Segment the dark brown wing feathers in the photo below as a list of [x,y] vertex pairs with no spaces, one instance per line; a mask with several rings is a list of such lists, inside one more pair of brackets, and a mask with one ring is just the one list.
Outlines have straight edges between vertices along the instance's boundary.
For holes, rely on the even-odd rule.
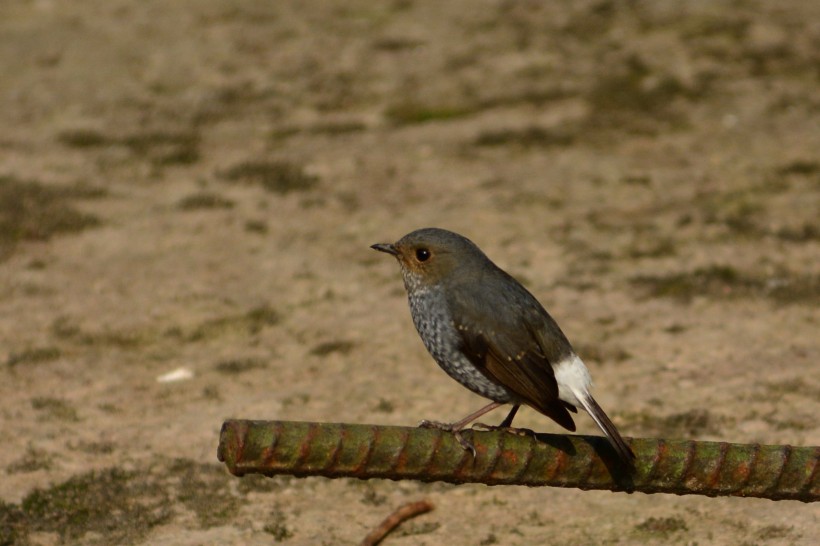
[[[558,389],[550,359],[537,341],[540,336],[534,336],[529,325],[544,318],[529,314],[547,313],[538,307],[531,307],[523,310],[486,310],[486,314],[481,314],[481,307],[474,304],[468,307],[478,313],[458,312],[459,316],[464,317],[463,323],[456,325],[461,337],[463,353],[491,380],[502,385],[517,395],[524,402],[571,431],[575,431],[576,427],[569,411],[577,412],[576,408],[558,399]],[[493,328],[484,322],[484,317],[491,317],[494,321]],[[561,354],[560,348],[548,347],[554,355]],[[567,341],[566,350],[571,350]]]

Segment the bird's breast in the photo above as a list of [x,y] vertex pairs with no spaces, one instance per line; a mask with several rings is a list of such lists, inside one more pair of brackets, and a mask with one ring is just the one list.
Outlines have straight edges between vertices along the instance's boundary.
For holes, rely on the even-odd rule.
[[512,394],[505,388],[487,378],[467,357],[462,351],[460,336],[442,291],[436,288],[425,287],[408,293],[408,300],[414,324],[427,350],[443,370],[451,377],[475,393],[498,402],[508,402],[512,400]]
[[420,288],[409,292],[408,299],[412,317],[415,326],[425,346],[439,364],[453,360],[460,353],[457,335],[450,313],[446,306],[446,302],[440,290],[428,288]]

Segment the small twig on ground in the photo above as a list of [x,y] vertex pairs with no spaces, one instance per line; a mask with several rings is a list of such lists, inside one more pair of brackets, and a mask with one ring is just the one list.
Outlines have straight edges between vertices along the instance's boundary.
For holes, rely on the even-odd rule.
[[432,510],[435,506],[427,499],[406,504],[398,508],[377,527],[365,537],[361,544],[363,546],[374,546],[378,544],[393,530],[403,522],[414,517]]

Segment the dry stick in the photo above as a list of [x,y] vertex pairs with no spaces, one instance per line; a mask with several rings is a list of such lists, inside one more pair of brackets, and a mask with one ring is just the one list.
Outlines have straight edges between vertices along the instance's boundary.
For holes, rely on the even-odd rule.
[[535,438],[500,432],[465,431],[464,435],[474,444],[477,454],[475,459],[459,445],[453,434],[434,429],[325,423],[230,420],[223,423],[218,456],[235,476],[258,473],[270,476],[277,475],[404,479],[497,485],[555,486],[630,492],[688,494],[751,497],[808,502],[820,501],[820,447],[806,447],[653,439],[633,439],[628,441],[637,457],[634,473],[622,467],[615,453],[604,437],[540,434]]
[[403,522],[424,513],[431,511],[435,507],[428,499],[416,502],[408,503],[398,508],[389,516],[376,528],[365,537],[361,544],[363,546],[374,546],[380,543],[389,533]]

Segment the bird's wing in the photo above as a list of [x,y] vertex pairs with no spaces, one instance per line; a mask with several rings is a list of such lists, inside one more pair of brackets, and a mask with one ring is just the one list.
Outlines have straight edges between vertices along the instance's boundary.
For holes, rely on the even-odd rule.
[[[557,384],[551,362],[558,361],[565,351],[571,351],[571,347],[552,319],[529,293],[522,286],[521,291],[527,296],[509,301],[507,306],[489,310],[483,298],[470,298],[468,294],[455,294],[449,303],[459,319],[456,324],[463,352],[468,358],[485,376],[516,394],[525,402],[569,430],[575,431],[575,423],[567,410],[575,411],[574,407],[559,400]],[[533,328],[542,330],[546,327],[557,329],[557,336],[546,336]]]

